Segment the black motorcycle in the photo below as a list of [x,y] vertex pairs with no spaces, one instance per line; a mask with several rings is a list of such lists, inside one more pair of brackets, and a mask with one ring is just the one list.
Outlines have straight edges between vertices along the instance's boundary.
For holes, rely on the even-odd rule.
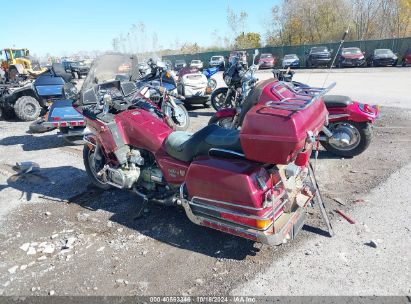
[[[255,73],[258,69],[258,65],[253,64],[247,70],[244,66],[239,57],[235,56],[231,60],[228,67],[223,74],[223,79],[227,86],[214,90],[210,98],[211,104],[216,111],[226,108],[233,108],[240,104],[242,100],[244,100],[250,90],[254,87],[258,80],[255,76]],[[259,52],[256,49],[253,58],[253,63]]]

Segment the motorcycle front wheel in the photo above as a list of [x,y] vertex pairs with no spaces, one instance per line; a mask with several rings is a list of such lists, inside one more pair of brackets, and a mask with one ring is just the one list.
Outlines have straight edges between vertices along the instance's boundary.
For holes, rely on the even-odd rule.
[[190,122],[189,115],[187,110],[183,104],[177,104],[177,108],[172,108],[171,106],[167,105],[167,106],[163,108],[163,112],[171,119],[168,119],[168,123],[170,127],[177,131],[183,131],[187,130],[190,124]]
[[210,91],[214,91],[217,86],[217,81],[213,78],[209,78],[208,81],[208,87],[212,90]]
[[84,164],[87,174],[91,180],[92,183],[97,187],[104,190],[108,190],[111,186],[102,180],[102,178],[98,176],[98,172],[104,167],[104,157],[102,157],[102,155],[100,160],[96,160],[94,156],[95,150],[95,148],[91,148],[88,144],[85,144],[83,150],[83,160]]
[[224,88],[219,88],[213,91],[210,97],[210,101],[213,108],[217,111],[218,111],[225,108],[230,108],[233,106],[232,103],[231,98],[232,100],[232,95],[227,98],[226,97],[228,90],[227,86]]
[[356,156],[360,154],[366,150],[370,144],[372,139],[372,129],[370,123],[359,123],[351,121],[340,121],[342,122],[330,123],[328,126],[329,130],[333,133],[333,136],[325,141],[321,141],[322,146],[328,151],[336,155],[344,157],[352,157]]

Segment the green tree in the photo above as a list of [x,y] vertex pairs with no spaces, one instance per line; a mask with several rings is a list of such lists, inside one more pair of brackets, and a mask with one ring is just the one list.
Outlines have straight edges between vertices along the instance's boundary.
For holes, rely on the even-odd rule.
[[243,49],[252,48],[257,48],[261,47],[261,38],[260,34],[252,32],[250,32],[245,34],[243,33],[241,34],[235,38],[235,48]]
[[187,43],[187,42],[183,44],[181,48],[181,53],[184,54],[192,54],[200,52],[201,50],[200,46],[196,43]]

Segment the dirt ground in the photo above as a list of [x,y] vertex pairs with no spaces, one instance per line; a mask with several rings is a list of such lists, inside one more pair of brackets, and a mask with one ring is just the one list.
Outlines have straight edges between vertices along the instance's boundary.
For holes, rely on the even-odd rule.
[[[264,280],[260,276],[270,270],[271,279],[277,273],[287,273],[287,266],[275,267],[277,263],[293,257],[293,263],[305,265],[304,270],[313,276],[319,270],[306,264],[311,262],[305,246],[317,248],[310,240],[320,240],[322,250],[334,253],[340,249],[326,236],[317,208],[310,210],[307,224],[294,242],[273,248],[191,224],[182,210],[173,207],[149,206],[144,209],[144,217],[135,221],[133,216],[141,203],[133,194],[115,189],[103,192],[90,186],[82,162],[81,147],[66,145],[54,132],[38,135],[26,134],[29,123],[14,121],[0,121],[0,294],[5,295],[164,295],[222,295],[261,292],[254,287]],[[355,216],[358,206],[371,190],[383,186],[388,177],[411,162],[411,110],[382,106],[381,115],[375,126],[373,142],[366,152],[352,159],[342,159],[323,151],[319,155],[316,174],[333,223],[337,228],[349,224],[333,211],[336,207]],[[193,132],[205,124],[213,112],[212,108],[193,107],[190,111]],[[38,172],[18,176],[13,166],[20,161],[34,161],[40,165]],[[391,281],[393,294],[411,293],[401,284]],[[408,255],[400,250],[395,259],[409,267]],[[285,279],[294,282],[301,276],[297,268]],[[394,216],[402,210],[389,205],[389,216]],[[405,227],[393,227],[384,227],[393,233]],[[369,246],[359,243],[358,250],[370,250]],[[404,242],[410,243],[410,224]],[[309,289],[311,282],[306,281],[302,290]],[[363,259],[364,265],[373,264],[373,260]],[[338,276],[338,264],[335,269],[327,269]],[[347,275],[345,271],[339,277],[343,283]],[[388,253],[381,252],[383,262]],[[277,294],[294,294],[283,290]],[[405,204],[410,205],[409,196]],[[376,276],[368,280],[379,280]],[[405,276],[410,278],[408,269]],[[382,220],[381,225],[389,225]]]

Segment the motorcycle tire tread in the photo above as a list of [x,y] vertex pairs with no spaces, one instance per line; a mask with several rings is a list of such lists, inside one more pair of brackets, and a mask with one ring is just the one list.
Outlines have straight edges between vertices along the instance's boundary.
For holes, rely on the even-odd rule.
[[[41,107],[38,101],[34,97],[30,96],[23,96],[18,99],[17,100],[14,107],[16,115],[20,120],[25,121],[32,121],[36,120],[39,116],[40,115]],[[35,110],[33,114],[31,115],[25,113],[24,108],[25,107],[27,103],[31,103],[34,106]]]
[[210,102],[213,108],[217,111],[222,110],[216,105],[216,101],[215,99],[217,95],[222,94],[227,94],[228,88],[226,87],[222,87],[224,88],[219,88],[214,90],[211,95],[210,98]]
[[92,184],[98,188],[103,190],[107,190],[113,187],[108,184],[104,184],[97,180],[94,176],[89,165],[88,156],[89,158],[90,149],[88,145],[86,144],[85,143],[83,150],[83,159],[86,172],[88,176],[91,180]]

